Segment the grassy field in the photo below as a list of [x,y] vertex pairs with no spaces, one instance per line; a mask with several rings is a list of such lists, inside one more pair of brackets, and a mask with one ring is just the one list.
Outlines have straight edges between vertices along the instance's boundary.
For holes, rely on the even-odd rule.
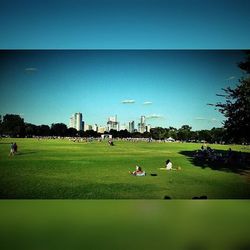
[[[233,169],[217,169],[209,165],[199,166],[192,161],[192,152],[199,149],[202,144],[180,143],[152,143],[140,142],[136,143],[119,141],[115,143],[114,147],[109,146],[107,142],[84,142],[76,143],[66,140],[13,139],[9,138],[0,140],[0,198],[41,199],[162,199],[166,196],[176,199],[190,199],[195,196],[205,195],[210,199],[235,199],[250,198],[250,179],[247,171],[238,172]],[[248,147],[237,145],[211,145],[211,147],[220,150],[226,150],[230,147],[234,150],[239,151],[250,152]],[[164,167],[164,163],[167,158],[172,160],[174,167],[180,166],[182,171],[160,171],[159,167]],[[128,174],[128,170],[134,170],[138,163],[147,173],[147,177],[136,177]],[[13,157],[8,156],[11,141],[18,142],[18,154]],[[150,176],[150,173],[157,173],[157,176]]]

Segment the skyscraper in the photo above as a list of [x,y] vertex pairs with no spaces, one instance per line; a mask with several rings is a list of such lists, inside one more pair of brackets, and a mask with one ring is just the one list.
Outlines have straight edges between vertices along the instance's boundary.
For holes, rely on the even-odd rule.
[[151,126],[149,123],[147,126],[146,124],[146,132],[150,132]]
[[143,133],[147,130],[146,129],[145,116],[141,116],[140,123],[138,123],[138,132]]
[[103,133],[108,129],[104,126],[100,126],[99,125],[98,130],[99,133]]
[[116,130],[119,131],[119,122],[117,120],[117,115],[114,117],[109,117],[108,120],[107,124],[108,128],[108,130],[109,132],[112,128],[112,130]]
[[69,127],[70,128],[75,128],[75,125],[74,116],[73,114],[70,118]]
[[141,124],[145,124],[145,116],[141,116]]
[[79,113],[74,114],[76,115],[76,127],[77,131],[83,130],[82,129],[82,115],[83,114]]
[[135,129],[134,125],[134,121],[130,121],[132,122],[129,122],[129,132],[132,133],[133,133]]
[[96,124],[94,124],[92,128],[94,131],[98,132],[98,125]]
[[70,128],[74,128],[78,131],[82,130],[83,128],[82,113],[78,112],[78,113],[73,114],[70,119],[70,122],[69,126]]

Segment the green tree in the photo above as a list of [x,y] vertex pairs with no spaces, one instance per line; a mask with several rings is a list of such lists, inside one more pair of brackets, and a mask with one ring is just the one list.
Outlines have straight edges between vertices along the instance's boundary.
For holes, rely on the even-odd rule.
[[169,127],[168,132],[168,137],[172,137],[173,139],[177,139],[177,129],[173,127]]
[[61,123],[55,123],[57,124],[52,124],[51,127],[51,132],[52,136],[66,136],[67,134],[67,126],[65,124]]
[[51,130],[49,126],[47,125],[41,125],[37,127],[37,131],[36,134],[40,136],[50,136],[51,134]]
[[197,141],[199,138],[198,132],[196,131],[190,131],[190,138],[188,139],[195,141]]
[[27,123],[25,123],[25,134],[27,137],[31,137],[35,135],[37,135],[37,126],[33,124]]
[[250,136],[248,131],[250,131],[250,76],[249,78],[250,70],[250,50],[246,54],[246,60],[237,65],[245,72],[245,77],[240,79],[238,85],[234,89],[230,87],[223,89],[224,94],[219,94],[216,96],[221,96],[225,98],[224,103],[220,102],[215,105],[219,110],[226,118],[224,125],[225,128],[232,141],[237,143],[248,142],[250,141]]
[[200,130],[202,131],[198,131],[199,136],[199,140],[201,141],[203,140],[209,142],[209,143],[213,141],[212,140],[211,131],[209,130]]
[[212,142],[216,142],[218,143],[222,142],[226,140],[226,136],[225,129],[223,128],[213,128],[210,130],[211,136],[211,138]]
[[111,134],[113,138],[117,138],[119,136],[119,132],[117,130],[111,129],[109,132],[109,134]]
[[7,114],[3,117],[2,128],[3,134],[10,135],[8,136],[15,137],[23,137],[25,134],[25,127],[24,120],[18,115],[11,114]]
[[131,135],[128,131],[127,129],[123,130],[120,130],[118,134],[120,138],[126,138],[131,137]]
[[151,133],[149,132],[144,132],[143,134],[143,138],[151,138]]
[[144,136],[139,132],[133,132],[131,135],[131,137],[136,138],[141,138]]
[[87,130],[85,131],[84,132],[84,137],[92,137],[96,138],[100,136],[100,135],[97,131],[91,130]]
[[74,128],[68,128],[67,131],[67,136],[74,137],[76,137],[77,134],[77,130]]
[[178,139],[181,140],[187,140],[191,139],[191,129],[193,128],[188,125],[184,125],[178,130],[177,135]]
[[166,134],[166,130],[164,128],[160,127],[155,127],[157,128],[152,128],[150,131],[151,134],[153,139],[159,140],[160,138],[160,140],[165,138],[166,136],[167,138]]

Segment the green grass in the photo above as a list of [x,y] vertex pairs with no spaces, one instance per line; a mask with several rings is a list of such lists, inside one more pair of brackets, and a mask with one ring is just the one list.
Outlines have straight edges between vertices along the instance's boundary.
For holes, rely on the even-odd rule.
[[[41,199],[162,199],[166,196],[176,199],[189,199],[195,196],[205,195],[210,199],[233,199],[250,198],[250,188],[249,175],[236,173],[227,170],[215,170],[209,166],[201,167],[194,164],[189,157],[180,152],[187,151],[194,151],[200,148],[201,144],[171,143],[151,143],[141,142],[137,143],[118,141],[113,148],[105,142],[76,143],[65,140],[10,139],[0,139],[0,198]],[[128,174],[128,170],[134,170],[137,163],[149,174],[145,177],[135,177]],[[174,167],[181,166],[182,171],[160,171],[159,167],[164,167],[164,163],[167,158],[172,160]],[[8,156],[11,141],[17,141],[19,153],[13,157]],[[230,145],[233,150],[249,152],[249,147],[243,147],[239,145]],[[214,148],[222,150],[228,150],[229,145],[210,145]],[[158,173],[156,177],[150,176],[150,173]]]

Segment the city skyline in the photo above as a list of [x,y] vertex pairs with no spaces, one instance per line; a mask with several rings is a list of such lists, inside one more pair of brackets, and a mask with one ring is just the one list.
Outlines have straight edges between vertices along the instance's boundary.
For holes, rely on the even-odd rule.
[[135,122],[131,121],[123,123],[119,121],[117,115],[108,118],[106,124],[105,123],[101,124],[95,124],[97,123],[91,124],[86,124],[84,120],[81,112],[77,112],[72,114],[69,120],[69,125],[66,126],[69,128],[74,128],[78,131],[82,131],[93,130],[100,133],[107,132],[111,130],[118,130],[116,131],[126,130],[130,132],[130,133],[137,132],[143,133],[146,132],[150,132],[151,125],[146,123],[146,117],[142,115],[140,118],[140,123],[137,124],[138,129],[135,128]]
[[127,123],[134,120],[137,125],[142,114],[152,126],[168,127],[172,126],[178,128],[185,124],[190,125],[194,130],[207,129],[214,127],[222,127],[223,115],[206,104],[224,100],[216,93],[221,93],[221,88],[229,87],[235,87],[239,79],[243,76],[236,64],[244,59],[244,51],[236,50],[207,51],[199,50],[99,50],[78,50],[8,51],[0,51],[1,60],[0,65],[0,84],[1,99],[0,114],[12,113],[21,115],[26,121],[38,125],[42,124],[63,123],[68,124],[68,116],[78,110],[84,114],[86,124],[105,124],[106,119],[114,114],[118,114],[120,120]]

